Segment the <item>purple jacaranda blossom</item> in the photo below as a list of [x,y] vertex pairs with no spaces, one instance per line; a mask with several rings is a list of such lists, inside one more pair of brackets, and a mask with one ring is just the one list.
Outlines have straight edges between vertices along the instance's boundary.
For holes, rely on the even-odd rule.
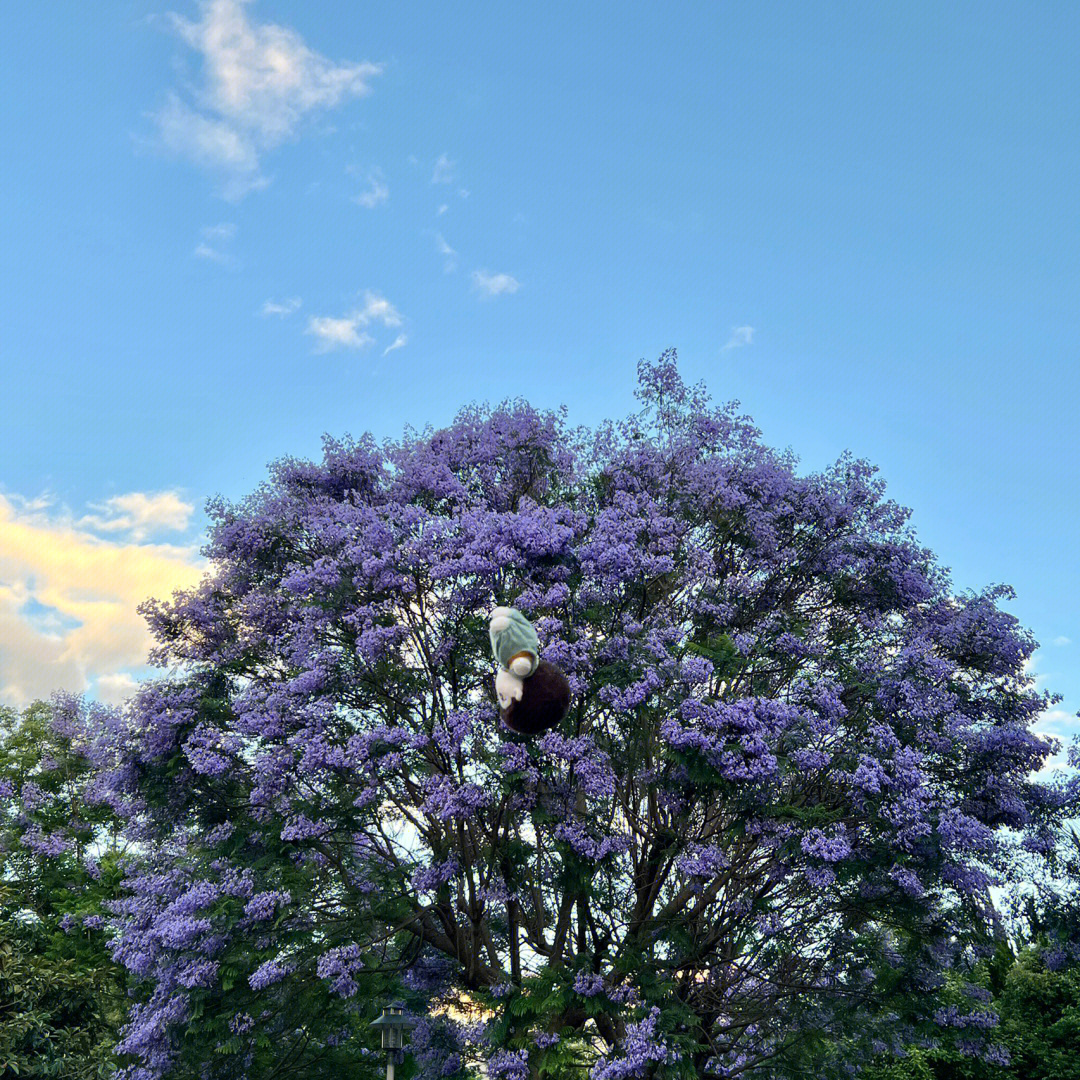
[[602,975],[589,972],[580,972],[575,976],[572,986],[575,993],[585,997],[591,997],[603,993],[605,989],[605,981]]
[[486,1065],[488,1077],[492,1080],[529,1080],[530,1073],[528,1061],[528,1051],[524,1049],[517,1050],[497,1050],[487,1061]]
[[236,1034],[242,1034],[252,1029],[256,1025],[254,1020],[248,1013],[241,1013],[233,1017],[229,1022],[229,1028]]
[[606,835],[595,838],[583,823],[571,820],[562,823],[556,827],[553,834],[554,838],[564,841],[576,855],[592,862],[600,862],[611,856],[626,852],[631,844],[631,838],[626,835]]
[[249,977],[248,982],[253,990],[259,990],[280,981],[288,975],[290,969],[288,965],[280,963],[277,959],[264,961]]
[[657,1025],[660,1015],[660,1009],[654,1006],[644,1018],[627,1026],[626,1036],[619,1045],[614,1056],[601,1060],[590,1072],[590,1080],[627,1080],[647,1076],[652,1065],[672,1059],[673,1053],[657,1035]]
[[715,845],[704,845],[695,844],[688,845],[677,861],[678,870],[689,877],[709,879],[730,866],[730,859],[727,853]]
[[820,829],[814,827],[802,838],[801,846],[802,852],[833,864],[849,857],[852,852],[851,844],[844,835],[828,835]]
[[33,811],[39,809],[47,803],[48,797],[39,784],[31,780],[27,780],[22,785],[20,794],[23,807],[26,811]]
[[955,1005],[951,1005],[936,1010],[934,1014],[934,1020],[938,1025],[962,1028],[970,1027],[988,1029],[996,1027],[1000,1021],[997,1014],[989,1010],[976,1010],[965,1013]]
[[273,918],[278,911],[291,903],[291,895],[288,890],[273,890],[254,894],[245,905],[244,913],[255,921],[263,921]]
[[419,892],[432,891],[444,884],[460,872],[461,866],[456,857],[451,857],[443,862],[424,866],[415,871],[412,876],[413,887]]
[[353,976],[365,966],[359,945],[351,944],[332,948],[319,958],[316,969],[318,976],[328,981],[331,991],[342,997],[350,997],[356,993],[359,986]]
[[41,856],[52,857],[60,856],[71,850],[74,846],[73,842],[61,832],[53,832],[46,835],[36,824],[29,824],[24,830],[21,837],[21,842],[34,853]]

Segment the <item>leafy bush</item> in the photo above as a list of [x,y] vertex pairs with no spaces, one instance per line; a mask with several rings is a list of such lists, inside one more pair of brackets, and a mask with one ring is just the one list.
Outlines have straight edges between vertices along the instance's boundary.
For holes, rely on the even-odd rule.
[[40,701],[22,712],[0,707],[0,1077],[54,1077],[75,1080],[111,1076],[116,1060],[113,1049],[126,1012],[126,971],[112,962],[105,935],[102,903],[120,893],[118,820],[109,807],[93,801],[91,765],[78,748],[79,732]]

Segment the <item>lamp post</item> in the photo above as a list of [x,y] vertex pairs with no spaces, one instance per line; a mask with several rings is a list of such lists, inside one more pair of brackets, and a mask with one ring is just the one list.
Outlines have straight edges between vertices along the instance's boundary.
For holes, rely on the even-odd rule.
[[404,1031],[416,1025],[414,1021],[403,1015],[403,1006],[397,1002],[385,1007],[381,1016],[372,1022],[372,1026],[380,1028],[382,1048],[387,1051],[387,1080],[394,1080],[395,1062],[402,1051]]

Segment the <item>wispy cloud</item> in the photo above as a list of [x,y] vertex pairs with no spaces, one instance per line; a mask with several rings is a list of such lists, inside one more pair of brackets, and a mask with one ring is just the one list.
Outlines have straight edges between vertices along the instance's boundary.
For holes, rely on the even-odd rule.
[[236,224],[228,222],[224,222],[216,225],[203,227],[200,231],[200,240],[193,253],[196,257],[226,265],[230,265],[235,261],[231,251],[227,250],[236,233]]
[[365,291],[364,298],[364,305],[360,313],[365,325],[372,321],[378,321],[388,327],[396,327],[402,325],[402,318],[393,305],[385,298],[369,291]]
[[132,682],[129,672],[144,667],[152,640],[137,606],[151,596],[166,599],[176,590],[195,586],[207,568],[196,548],[145,539],[149,534],[187,529],[192,508],[174,493],[132,493],[109,498],[78,517],[47,496],[31,499],[0,493],[0,700],[21,706],[61,688],[83,693],[96,682],[115,693]]
[[165,106],[154,116],[161,144],[167,150],[219,175],[221,179],[220,195],[233,202],[251,191],[265,187],[270,181],[259,172],[259,155],[254,140],[226,120],[211,118],[197,111],[181,100],[175,92],[169,92]]
[[753,343],[754,327],[747,325],[732,328],[732,332],[726,344],[722,347],[721,351],[726,351],[737,348],[751,345]]
[[310,317],[306,332],[318,338],[317,352],[328,352],[338,348],[361,349],[375,342],[375,338],[360,329],[361,324],[356,314],[338,318],[326,316],[314,316]]
[[472,276],[475,287],[485,296],[495,296],[506,293],[514,293],[520,288],[520,283],[511,275],[504,273],[490,274],[483,270],[474,270]]
[[1043,690],[1050,681],[1055,677],[1053,673],[1041,670],[1043,660],[1042,649],[1035,649],[1024,661],[1022,665],[1022,672],[1033,679],[1033,684],[1036,690]]
[[450,160],[444,152],[438,159],[435,165],[431,181],[432,184],[450,183],[453,179],[456,162]]
[[457,264],[456,257],[457,253],[446,241],[441,233],[435,233],[435,237],[439,253],[444,256],[444,273],[450,273],[456,270]]
[[193,505],[185,501],[174,490],[155,493],[133,492],[108,498],[102,503],[88,505],[95,513],[83,515],[75,523],[76,527],[106,533],[125,533],[135,542],[140,543],[153,534],[170,531],[184,532],[187,528],[194,509]]
[[1058,646],[1065,646],[1072,643],[1071,639],[1066,636],[1058,636],[1053,641],[1053,645]]
[[216,225],[203,227],[200,232],[204,239],[211,241],[227,241],[232,239],[236,235],[237,227],[235,223],[231,222],[223,222]]
[[385,298],[373,292],[365,291],[363,305],[342,317],[320,316],[310,316],[306,332],[318,339],[317,352],[327,352],[340,348],[360,350],[375,343],[375,339],[366,329],[370,324],[379,323],[386,327],[398,327],[402,325],[402,318],[394,306]]
[[120,705],[135,694],[139,686],[138,681],[127,672],[119,672],[98,676],[96,680],[94,696],[99,700],[114,705]]
[[388,200],[389,190],[383,180],[381,170],[374,168],[367,172],[368,190],[354,197],[354,201],[366,208],[373,208]]
[[387,347],[382,354],[384,357],[391,352],[404,346],[407,342],[407,335],[401,332],[395,339],[392,344]]
[[444,203],[438,207],[436,214],[440,216],[445,213],[448,209],[448,205]]
[[198,22],[171,14],[171,24],[181,40],[200,57],[202,81],[187,92],[169,91],[164,107],[153,115],[163,147],[217,173],[222,179],[221,195],[234,200],[269,183],[261,169],[262,154],[294,136],[306,114],[335,107],[347,99],[370,93],[369,80],[381,73],[381,65],[370,63],[335,63],[309,47],[295,30],[270,23],[256,23],[249,19],[246,11],[252,0],[202,0]]
[[302,301],[300,297],[291,297],[280,301],[266,300],[261,309],[261,315],[268,316],[287,317],[295,312],[301,307]]
[[1068,768],[1068,745],[1076,735],[1080,734],[1076,717],[1062,709],[1051,708],[1045,711],[1038,716],[1032,726],[1035,734],[1058,741],[1058,750],[1050,756],[1041,768],[1034,775],[1045,779],[1054,773]]
[[226,264],[230,262],[231,258],[219,250],[212,247],[204,242],[200,242],[195,248],[193,253],[196,257],[210,261]]

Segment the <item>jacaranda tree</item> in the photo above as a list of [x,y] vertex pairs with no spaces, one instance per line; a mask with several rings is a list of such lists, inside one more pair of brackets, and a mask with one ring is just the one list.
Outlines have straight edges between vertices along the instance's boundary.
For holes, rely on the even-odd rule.
[[[404,1073],[465,1078],[481,1056],[491,1077],[837,1076],[888,1048],[950,1039],[962,1052],[1001,1055],[978,987],[964,976],[994,944],[987,888],[1009,874],[1015,850],[1048,848],[1056,797],[1028,780],[1050,749],[1029,727],[1053,698],[1035,691],[1023,668],[1036,643],[998,605],[1006,586],[958,596],[869,465],[846,454],[825,472],[799,477],[794,456],[766,448],[748,419],[681,381],[673,352],[639,367],[640,414],[585,431],[521,402],[463,410],[451,427],[389,442],[326,438],[321,463],[284,459],[243,503],[211,502],[210,573],[196,590],[145,606],[167,676],[146,685],[94,748],[104,790],[144,852],[114,917],[115,953],[144,987],[121,1048],[135,1056],[127,1077],[334,1076],[381,1068],[364,1024],[395,994],[421,1019]],[[561,727],[530,743],[498,729],[486,619],[493,605],[516,605],[537,625],[543,654],[569,675],[574,703]],[[475,1025],[447,1003],[483,1005],[486,1021]]]

